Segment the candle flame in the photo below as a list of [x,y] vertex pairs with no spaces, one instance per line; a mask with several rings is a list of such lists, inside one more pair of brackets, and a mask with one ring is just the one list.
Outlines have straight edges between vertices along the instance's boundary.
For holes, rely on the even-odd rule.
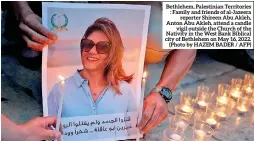
[[237,117],[236,120],[236,125],[239,125],[241,121],[241,117]]
[[145,79],[147,76],[147,71],[144,71],[143,75],[143,79]]
[[209,124],[212,125],[216,125],[217,123],[217,121],[213,118],[209,118],[205,121]]
[[252,92],[252,88],[251,87],[247,87],[246,90],[249,94],[250,93]]
[[193,110],[190,106],[186,105],[183,105],[181,108],[182,111],[188,113],[194,112],[193,111]]
[[204,107],[208,104],[204,101],[199,101],[198,104],[199,105],[203,107]]
[[65,83],[64,79],[65,81],[65,78],[63,76],[59,75],[58,76],[61,81],[61,86],[64,87]]
[[218,98],[218,102],[222,104],[227,104],[228,102],[228,98],[226,96],[222,96]]
[[220,117],[221,117],[225,118],[226,116],[227,115],[223,112],[221,111],[216,114]]
[[238,98],[239,96],[239,91],[237,90],[235,90],[232,94],[233,97]]
[[65,78],[63,76],[59,75],[58,74],[58,77],[62,82]]

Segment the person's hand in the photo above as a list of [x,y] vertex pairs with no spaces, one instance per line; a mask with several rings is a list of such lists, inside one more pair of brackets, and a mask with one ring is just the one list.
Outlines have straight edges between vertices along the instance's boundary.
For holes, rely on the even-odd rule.
[[151,92],[153,93],[150,93],[146,99],[145,98],[143,109],[142,118],[138,126],[141,130],[142,135],[143,134],[148,132],[153,128],[159,124],[164,120],[165,120],[168,115],[167,104],[164,99],[163,99],[159,93]]
[[20,19],[19,27],[21,31],[21,35],[22,37],[25,41],[28,47],[32,48],[34,50],[38,51],[42,51],[43,47],[47,46],[49,44],[54,42],[57,38],[57,36],[51,31],[45,28],[41,23],[41,18],[37,15],[31,11],[29,12],[23,12],[21,11],[20,17],[19,21]]
[[53,130],[49,127],[52,125],[53,127],[56,123],[56,118],[54,117],[39,117],[34,119],[33,119],[24,124],[20,124],[19,126],[22,133],[23,133],[21,138],[20,136],[20,140],[25,141],[36,141],[47,140],[51,140],[60,139],[61,135],[62,134],[58,131]]

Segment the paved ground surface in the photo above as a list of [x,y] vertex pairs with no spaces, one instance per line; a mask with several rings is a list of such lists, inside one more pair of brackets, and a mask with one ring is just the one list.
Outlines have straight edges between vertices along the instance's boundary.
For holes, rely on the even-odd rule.
[[[179,103],[179,92],[187,90],[191,90],[195,92],[198,85],[206,85],[213,89],[217,90],[217,85],[220,83],[230,83],[232,78],[243,78],[244,74],[250,72],[247,72],[229,65],[224,64],[213,60],[205,55],[198,55],[193,65],[185,78],[182,80],[175,93],[175,95],[172,101],[169,105],[169,111],[174,111],[174,105]],[[247,115],[243,117],[239,116],[235,113],[228,119],[226,121],[222,122],[219,128],[215,130],[215,134],[213,139],[219,141],[248,141],[246,140],[253,141],[254,139],[254,122],[252,115],[253,111],[250,111]],[[150,73],[146,87],[147,93],[150,90],[159,78],[160,70],[161,67],[162,69],[163,63],[159,64],[156,64],[148,68]],[[166,121],[146,135],[144,139],[148,141],[162,140],[163,136],[162,132],[168,125],[167,119]],[[190,136],[191,130],[187,130],[188,137],[192,137]],[[191,141],[190,138],[188,138],[188,141]]]
[[[19,123],[25,122],[33,118],[38,116],[42,116],[42,106],[35,101],[33,97],[35,96],[39,97],[41,89],[40,90],[41,80],[41,74],[40,69],[33,71],[26,68],[20,64],[16,57],[8,54],[2,54],[1,61],[2,68],[1,69],[1,77],[2,81],[1,86],[2,99],[1,106],[2,113],[9,117],[12,120]],[[196,86],[203,84],[215,89],[216,89],[218,83],[229,83],[232,78],[238,77],[242,77],[248,72],[236,68],[213,60],[205,55],[198,55],[193,65],[187,75],[183,79],[176,90],[174,98],[172,104],[179,102],[179,92],[186,90],[191,90],[196,91]],[[254,141],[254,127],[251,123],[251,112],[248,116],[242,117],[240,121],[237,115],[233,115],[230,119],[222,123],[220,128],[216,130],[215,139],[219,141]],[[163,67],[163,63],[155,64],[148,67],[149,76],[148,77],[146,87],[146,94],[150,91],[159,79]],[[159,141],[163,139],[162,132],[168,125],[167,120],[156,128],[153,129],[149,134],[145,135],[144,140],[149,141]],[[171,110],[173,106],[169,106],[169,110]],[[2,40],[2,45],[6,42]],[[2,51],[4,50],[2,46]]]

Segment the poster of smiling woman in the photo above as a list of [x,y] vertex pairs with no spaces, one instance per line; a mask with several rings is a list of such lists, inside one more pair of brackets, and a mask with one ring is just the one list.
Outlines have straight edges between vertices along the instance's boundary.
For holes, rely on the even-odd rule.
[[58,37],[57,41],[51,44],[43,50],[43,67],[42,74],[43,80],[42,84],[43,90],[43,110],[44,116],[53,116],[57,117],[57,121],[56,130],[60,130],[63,133],[62,140],[66,141],[101,140],[105,141],[110,140],[114,140],[135,139],[141,136],[137,127],[136,127],[141,115],[143,100],[141,100],[144,94],[141,87],[145,54],[147,36],[150,12],[150,6],[140,5],[104,4],[72,3],[67,3],[45,2],[43,5],[43,25],[56,33]]

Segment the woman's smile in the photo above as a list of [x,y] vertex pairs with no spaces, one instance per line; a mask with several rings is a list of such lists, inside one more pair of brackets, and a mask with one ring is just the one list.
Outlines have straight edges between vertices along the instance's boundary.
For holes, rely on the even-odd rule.
[[92,61],[98,61],[99,59],[95,57],[87,57],[87,60]]

